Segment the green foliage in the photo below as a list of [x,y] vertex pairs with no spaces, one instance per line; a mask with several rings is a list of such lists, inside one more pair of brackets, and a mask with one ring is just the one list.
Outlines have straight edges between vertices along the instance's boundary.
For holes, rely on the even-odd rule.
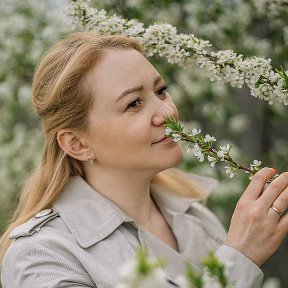
[[[168,91],[177,105],[181,122],[188,132],[193,128],[201,128],[203,132],[214,136],[218,139],[223,139],[223,143],[218,144],[233,143],[232,157],[244,163],[248,163],[253,159],[262,160],[263,166],[277,167],[281,171],[287,171],[288,145],[287,123],[288,119],[287,107],[280,105],[270,105],[250,97],[248,91],[244,89],[239,90],[229,87],[209,82],[200,69],[194,66],[184,70],[167,63],[157,57],[153,57],[152,62],[163,76],[168,86]],[[288,10],[286,5],[275,10],[274,1],[266,1],[267,5],[261,11],[254,4],[263,1],[241,0],[215,1],[208,0],[154,1],[143,0],[101,1],[92,1],[91,6],[98,8],[104,8],[110,12],[129,18],[137,18],[146,25],[150,25],[159,19],[163,22],[167,22],[178,28],[179,32],[192,33],[204,39],[208,39],[216,49],[232,49],[245,56],[263,56],[272,59],[273,67],[279,67],[282,63],[284,71],[288,69],[288,29],[287,20]],[[228,229],[229,221],[237,201],[243,191],[248,184],[247,175],[243,174],[236,175],[233,180],[227,179],[222,167],[210,168],[207,164],[203,165],[196,159],[189,154],[184,153],[184,162],[180,165],[183,169],[217,178],[220,184],[216,191],[209,197],[208,202],[209,207],[216,212]],[[285,281],[285,275],[277,275]]]
[[186,272],[185,276],[187,280],[188,284],[187,288],[199,288],[208,287],[207,285],[209,282],[211,286],[213,282],[216,283],[215,287],[224,287],[222,288],[228,287],[233,288],[232,283],[229,283],[225,274],[227,269],[229,269],[226,264],[226,268],[222,261],[221,263],[214,253],[211,252],[208,257],[202,260],[202,269],[195,271],[195,268],[192,267],[191,263],[187,262],[186,265]]
[[55,6],[56,1],[19,0],[2,0],[0,4],[0,61],[1,65],[0,74],[0,155],[1,162],[0,169],[0,197],[1,201],[0,212],[0,234],[4,228],[14,209],[18,193],[23,183],[28,176],[31,170],[37,165],[41,151],[43,140],[38,119],[32,111],[31,98],[31,89],[32,79],[35,67],[38,61],[46,49],[70,29],[67,18],[64,25],[62,8]]
[[[187,261],[186,264],[185,275],[178,275],[178,281],[175,277],[175,281],[181,285],[178,287],[195,288],[199,288],[208,287],[207,285],[214,283],[215,287],[228,287],[232,288],[233,286],[229,283],[225,274],[228,267],[221,263],[214,253],[210,253],[208,257],[202,260],[202,265],[201,269],[195,269],[190,262]],[[121,283],[127,287],[131,287],[131,284],[135,283],[134,279],[142,279],[138,283],[139,287],[150,287],[145,285],[145,277],[147,278],[152,276],[155,271],[164,267],[166,262],[160,259],[153,261],[149,258],[148,253],[146,249],[140,248],[137,252],[135,265],[137,269],[134,269],[129,265],[131,275],[131,279],[126,279],[127,283]],[[125,275],[130,271],[125,271]],[[162,286],[156,286],[154,287],[164,287]]]
[[138,259],[137,266],[137,273],[141,274],[142,275],[147,275],[151,274],[151,272],[159,267],[160,267],[164,266],[165,262],[165,261],[161,259],[157,259],[159,260],[153,262],[149,261],[148,252],[145,248],[142,248],[137,251],[137,261]]
[[219,261],[219,259],[214,255],[216,254],[211,253],[209,257],[209,258],[203,260],[202,262],[205,268],[206,266],[207,268],[207,269],[211,274],[216,276],[224,287],[228,284],[227,281],[225,274],[225,268],[224,264]]
[[187,263],[186,266],[186,277],[188,281],[188,283],[190,283],[192,287],[198,288],[202,288],[203,284],[203,280],[202,279],[201,274],[195,272],[191,264],[189,263]]
[[284,70],[282,66],[281,65],[281,69],[279,70],[276,69],[276,70],[280,76],[284,79],[287,87],[288,87],[288,77],[285,70]]
[[174,117],[168,116],[169,117],[165,117],[165,121],[166,121],[165,125],[171,129],[178,132],[182,132],[184,129],[184,128]]

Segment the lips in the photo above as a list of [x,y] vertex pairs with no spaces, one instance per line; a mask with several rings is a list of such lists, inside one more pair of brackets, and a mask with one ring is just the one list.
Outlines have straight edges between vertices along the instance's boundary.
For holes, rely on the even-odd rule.
[[173,141],[171,138],[167,137],[165,137],[161,138],[161,139],[157,141],[152,143],[152,144],[165,143],[169,143]]

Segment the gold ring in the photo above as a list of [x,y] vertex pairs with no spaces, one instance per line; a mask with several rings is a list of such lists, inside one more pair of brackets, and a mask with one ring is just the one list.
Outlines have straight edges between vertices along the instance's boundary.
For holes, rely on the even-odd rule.
[[278,209],[273,206],[271,206],[271,207],[281,218],[282,214]]

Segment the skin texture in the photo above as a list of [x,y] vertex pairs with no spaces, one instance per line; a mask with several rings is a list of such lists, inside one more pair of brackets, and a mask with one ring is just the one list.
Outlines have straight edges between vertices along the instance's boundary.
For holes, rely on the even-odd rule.
[[[149,231],[161,239],[174,249],[178,249],[173,233],[150,196],[150,181],[156,173],[174,166],[181,161],[183,157],[181,143],[176,143],[169,139],[159,142],[164,136],[164,116],[173,116],[178,119],[177,109],[165,88],[165,83],[157,71],[145,57],[137,51],[132,49],[107,49],[104,54],[87,76],[88,84],[93,90],[94,104],[89,114],[89,130],[88,135],[82,135],[71,130],[67,129],[58,132],[58,143],[67,154],[79,160],[83,161],[86,180],[91,186],[111,200],[129,215],[141,227]],[[122,92],[128,89],[141,86],[141,90],[130,93],[119,99]],[[95,161],[93,167],[87,164],[88,155]]]
[[[182,150],[179,143],[172,142],[163,144],[152,144],[163,138],[165,129],[162,125],[166,115],[178,117],[177,110],[171,98],[166,91],[162,89],[165,85],[164,80],[159,80],[155,85],[154,82],[160,75],[145,57],[135,50],[127,50],[111,49],[106,51],[104,57],[88,75],[88,80],[91,84],[95,98],[94,106],[90,114],[89,121],[89,134],[88,138],[90,150],[94,153],[97,160],[97,165],[106,170],[125,170],[130,172],[137,171],[149,171],[157,172],[172,166],[182,160]],[[129,94],[118,100],[120,94],[128,88],[136,87],[142,85],[144,89]]]
[[[182,160],[182,149],[180,144],[166,140],[159,142],[164,136],[164,116],[173,116],[178,119],[178,112],[171,98],[164,88],[165,84],[163,80],[158,79],[160,75],[147,59],[137,51],[132,49],[107,49],[104,54],[87,76],[88,84],[93,91],[94,105],[89,112],[89,133],[85,134],[67,129],[60,130],[57,135],[59,145],[70,156],[83,162],[86,181],[96,190],[108,198],[124,211],[141,227],[152,233],[174,249],[178,249],[173,233],[150,196],[150,182],[154,175],[159,172],[175,165]],[[225,244],[233,247],[243,253],[259,266],[265,262],[275,251],[280,245],[288,231],[288,215],[280,217],[270,206],[274,205],[279,211],[284,211],[288,205],[288,173],[284,173],[274,181],[264,190],[267,181],[275,174],[275,170],[270,168],[263,168],[255,175],[239,201],[233,215]],[[135,86],[139,89],[118,100],[122,92]],[[87,160],[89,156],[94,160],[94,166],[89,166]]]
[[228,236],[225,243],[235,248],[240,251],[248,257],[255,263],[260,266],[275,252],[282,242],[288,231],[288,214],[281,217],[270,207],[273,205],[277,209],[282,212],[288,207],[288,172],[283,173],[269,185],[265,185],[268,180],[275,174],[275,169],[267,168],[263,168],[255,175],[238,202],[232,218]]

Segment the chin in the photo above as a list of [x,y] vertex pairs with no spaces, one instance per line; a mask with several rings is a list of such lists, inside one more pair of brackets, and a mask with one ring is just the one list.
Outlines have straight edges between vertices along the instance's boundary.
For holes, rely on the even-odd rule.
[[179,153],[172,163],[171,163],[170,167],[167,168],[169,168],[173,167],[178,164],[182,162],[183,160],[183,154],[182,149],[180,153],[179,151]]
[[178,144],[175,150],[174,148],[172,152],[166,153],[166,155],[160,159],[159,160],[159,164],[161,164],[162,168],[161,170],[165,170],[169,168],[171,168],[182,162],[183,158],[183,152],[182,147],[179,142],[179,146]]

